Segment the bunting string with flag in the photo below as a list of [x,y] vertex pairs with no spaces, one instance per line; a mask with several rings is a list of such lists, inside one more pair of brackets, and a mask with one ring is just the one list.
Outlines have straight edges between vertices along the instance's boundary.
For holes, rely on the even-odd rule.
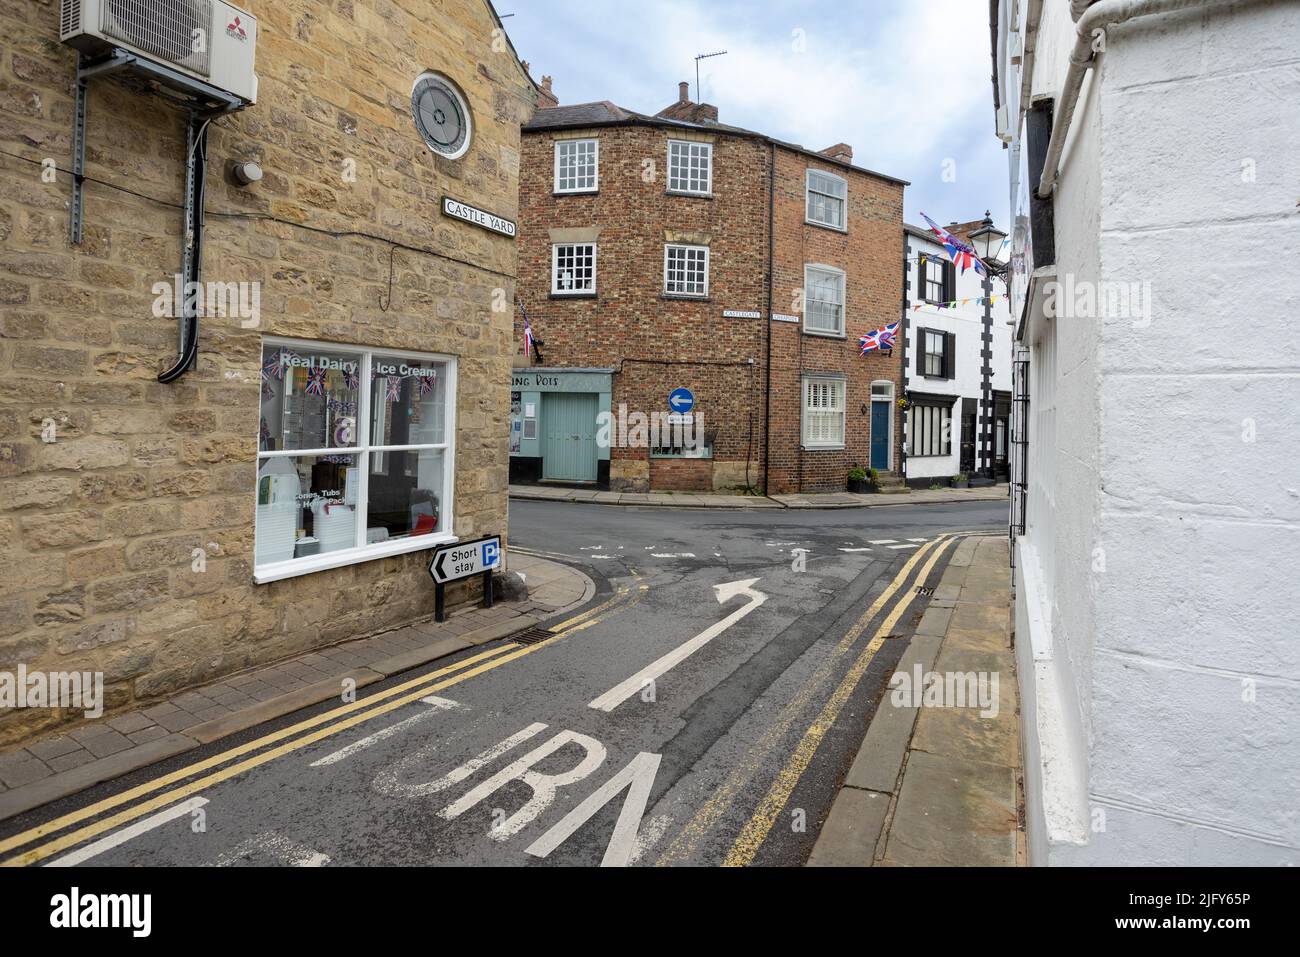
[[953,308],[970,304],[979,305],[995,305],[1000,299],[1005,299],[1006,295],[995,295],[986,297],[970,297],[948,301],[938,302],[925,302],[917,303],[912,306],[914,312],[924,307],[939,308],[937,309]]
[[866,355],[869,351],[891,349],[896,345],[896,337],[899,324],[897,321],[860,337],[861,354]]
[[418,385],[419,386],[418,393],[421,398],[429,395],[433,392],[435,381],[435,374],[417,375]]
[[401,393],[401,377],[392,376],[386,379],[386,397],[387,401],[392,402],[400,401]]
[[975,253],[973,248],[959,239],[942,227],[923,212],[919,213],[935,234],[948,253],[950,258],[963,274],[967,268],[973,268],[978,275],[988,276],[987,268]]

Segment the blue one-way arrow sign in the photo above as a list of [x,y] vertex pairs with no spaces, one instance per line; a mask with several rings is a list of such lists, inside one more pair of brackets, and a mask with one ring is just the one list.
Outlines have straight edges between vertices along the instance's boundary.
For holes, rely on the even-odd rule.
[[677,413],[688,413],[693,409],[695,402],[694,397],[690,390],[684,387],[679,387],[671,392],[668,399],[670,410]]

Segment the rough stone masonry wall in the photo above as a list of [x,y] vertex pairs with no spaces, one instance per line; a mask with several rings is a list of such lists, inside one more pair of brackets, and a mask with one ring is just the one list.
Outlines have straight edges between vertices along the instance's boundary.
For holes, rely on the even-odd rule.
[[[803,334],[802,325],[773,322],[772,362],[770,491],[774,493],[845,489],[848,469],[869,464],[871,381],[888,380],[894,383],[895,400],[902,395],[901,347],[888,357],[876,352],[860,356],[859,336],[901,319],[902,302],[902,184],[785,149],[778,149],[775,224],[774,312],[794,314],[800,310],[805,264],[826,264],[846,271],[845,339]],[[802,375],[806,373],[842,373],[847,376],[844,450],[801,450]],[[806,224],[806,170],[822,169],[848,179],[848,213],[846,233]],[[893,410],[892,469],[898,471],[903,418],[895,403]]]
[[[176,356],[176,321],[152,317],[153,283],[173,280],[180,258],[180,195],[185,144],[183,117],[160,102],[100,79],[90,85],[86,172],[161,201],[156,203],[88,182],[83,245],[68,245],[69,176],[43,183],[39,165],[0,155],[0,668],[104,671],[110,709],[431,612],[425,553],[376,560],[257,587],[251,572],[261,337],[266,334],[459,355],[455,532],[505,531],[510,311],[492,311],[493,293],[512,301],[515,252],[512,242],[439,215],[443,192],[510,217],[517,216],[518,124],[531,111],[532,89],[508,46],[492,39],[495,22],[483,0],[280,0],[250,4],[258,19],[259,103],[210,127],[204,280],[261,282],[261,328],[243,330],[237,318],[205,318],[197,368],[172,386],[155,381]],[[0,51],[0,151],[70,169],[75,53],[58,42],[58,4],[47,0],[0,0],[6,39]],[[413,79],[426,68],[444,71],[466,91],[475,122],[475,145],[459,162],[436,160],[412,125],[409,103]],[[372,233],[486,267],[479,268],[397,249],[390,310],[378,305],[388,291],[389,247],[374,240],[325,236],[294,225]],[[0,716],[0,743],[79,715],[27,710]],[[221,167],[232,157],[259,162],[266,178],[247,190],[225,185]],[[242,211],[287,222],[219,216],[215,211]],[[191,571],[195,548],[206,551],[206,571]],[[54,421],[57,441],[41,441],[44,421]],[[355,182],[342,174],[355,161]]]
[[[723,319],[723,310],[766,311],[767,148],[754,140],[717,133],[693,134],[642,125],[524,133],[521,170],[520,291],[536,336],[546,343],[542,351],[545,366],[613,367],[612,406],[645,412],[666,411],[668,391],[679,385],[692,388],[707,432],[716,431],[710,485],[717,488],[744,485],[746,457],[752,464],[749,481],[761,484],[763,386],[766,332],[762,319]],[[550,298],[551,229],[599,226],[596,298]],[[703,138],[714,142],[713,197],[666,195],[667,144],[670,138]],[[664,244],[671,240],[710,246],[709,295],[705,301],[672,299],[663,296]],[[553,195],[554,145],[556,138],[599,139],[599,193]],[[647,450],[614,448],[611,453],[611,488],[645,490],[653,473],[660,488],[697,488],[699,466],[651,468]],[[645,161],[653,161],[655,177],[647,182]]]

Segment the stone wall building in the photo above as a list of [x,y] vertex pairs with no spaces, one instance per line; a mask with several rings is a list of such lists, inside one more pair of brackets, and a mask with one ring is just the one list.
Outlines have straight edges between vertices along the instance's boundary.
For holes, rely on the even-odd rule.
[[[59,42],[59,5],[51,2],[5,2],[6,39],[0,54],[0,437],[0,670],[103,671],[110,711],[253,665],[431,614],[428,550],[434,543],[506,531],[506,421],[516,249],[512,238],[442,212],[444,195],[512,221],[517,215],[519,124],[531,113],[537,92],[486,0],[394,4],[376,0],[254,2],[257,102],[206,125],[206,222],[201,231],[202,281],[224,284],[219,307],[203,309],[194,366],[168,385],[157,376],[178,363],[178,307],[169,292],[181,261],[187,123],[184,113],[122,74],[89,80],[85,134],[84,235],[77,245],[68,237],[78,52]],[[54,710],[0,714],[0,742],[70,717]],[[240,186],[228,167],[255,162],[262,179]]]
[[[676,102],[652,117],[606,102],[560,106],[545,79],[542,99],[523,131],[520,228],[520,306],[515,335],[521,342],[525,316],[540,349],[517,357],[511,449],[514,480],[594,483],[618,490],[843,490],[849,468],[873,462],[885,473],[897,469],[901,424],[893,402],[901,394],[900,353],[860,355],[857,337],[898,320],[902,299],[902,181],[852,165],[852,150],[842,143],[820,153],[720,122],[716,106],[691,102],[684,83]],[[684,426],[699,433],[696,449],[672,439],[639,443],[621,427],[630,416],[676,415],[669,396],[682,388],[696,401]],[[599,434],[599,414],[609,411],[616,427],[607,444]]]

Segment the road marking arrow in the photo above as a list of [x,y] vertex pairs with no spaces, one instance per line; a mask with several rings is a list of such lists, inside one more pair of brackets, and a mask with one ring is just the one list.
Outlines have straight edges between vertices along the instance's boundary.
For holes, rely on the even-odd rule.
[[753,587],[760,579],[755,578],[715,585],[714,589],[719,603],[723,604],[735,597],[743,595],[751,600],[696,636],[654,662],[589,703],[589,707],[608,712],[640,691],[647,683],[656,679],[669,671],[765,602],[768,596]]

